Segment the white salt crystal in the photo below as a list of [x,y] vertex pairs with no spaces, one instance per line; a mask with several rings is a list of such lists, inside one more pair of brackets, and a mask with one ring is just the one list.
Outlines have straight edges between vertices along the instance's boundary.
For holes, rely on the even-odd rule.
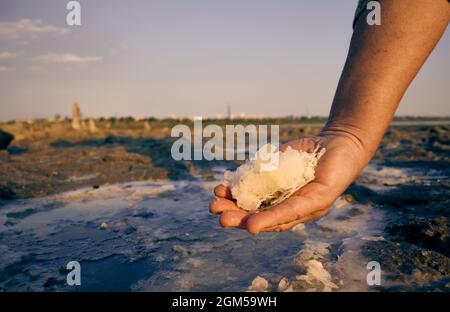
[[[278,166],[273,170],[268,171],[262,169],[267,162],[258,157],[254,160],[248,161],[239,167],[234,172],[230,171],[225,171],[224,178],[224,185],[230,188],[233,198],[236,200],[239,207],[248,211],[254,211],[258,209],[272,206],[279,203],[290,196],[299,189],[311,181],[315,178],[315,168],[319,159],[325,151],[325,149],[317,149],[311,153],[301,151],[288,147],[285,151],[279,153]],[[268,148],[264,146],[261,148]]]

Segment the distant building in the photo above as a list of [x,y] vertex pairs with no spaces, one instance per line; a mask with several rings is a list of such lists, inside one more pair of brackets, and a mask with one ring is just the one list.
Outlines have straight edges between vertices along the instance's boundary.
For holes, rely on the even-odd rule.
[[72,106],[72,128],[76,130],[80,130],[81,128],[81,112],[78,103],[74,102]]

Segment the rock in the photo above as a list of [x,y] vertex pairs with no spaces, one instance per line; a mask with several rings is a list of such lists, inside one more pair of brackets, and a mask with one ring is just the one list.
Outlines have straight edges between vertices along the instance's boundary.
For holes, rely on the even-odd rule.
[[430,281],[435,279],[431,273],[427,272],[423,272],[420,270],[416,268],[411,271],[410,281],[415,283],[424,284]]
[[[425,251],[422,247],[409,243],[398,243],[387,240],[368,242],[362,247],[362,255],[368,259],[383,259],[382,265],[383,275],[393,283],[400,283],[406,280],[409,282],[403,286],[405,290],[409,289],[413,283],[425,285],[441,279],[450,275],[450,259],[442,253],[432,250],[426,249]],[[404,275],[411,271],[410,276],[405,279]]]
[[402,218],[399,222],[392,222],[387,228],[387,233],[396,240],[405,240],[405,241],[422,247],[426,249],[434,250],[448,257],[450,256],[450,251],[448,247],[450,244],[450,223],[448,217],[443,216],[434,218],[418,216],[414,213]]
[[289,280],[286,278],[284,277],[279,281],[277,290],[280,292],[290,291],[289,290],[291,287]]
[[6,185],[4,186],[0,186],[0,199],[14,199],[16,198],[16,194],[15,192],[10,186]]
[[268,281],[264,278],[260,276],[257,276],[252,282],[251,287],[250,285],[250,290],[261,292],[265,291],[267,290],[269,285]]
[[7,132],[3,131],[0,128],[0,150],[6,150],[9,145],[14,138],[15,137],[11,134]]
[[343,195],[344,199],[349,203],[352,203],[354,200],[353,196],[350,194],[347,194]]
[[80,130],[81,128],[81,114],[80,109],[78,103],[74,102],[72,106],[72,128],[75,130]]

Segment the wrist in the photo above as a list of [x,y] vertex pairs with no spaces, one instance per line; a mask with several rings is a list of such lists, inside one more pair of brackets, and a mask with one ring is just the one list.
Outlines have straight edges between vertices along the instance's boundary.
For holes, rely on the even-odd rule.
[[343,122],[337,122],[329,121],[320,132],[319,137],[323,138],[326,143],[327,141],[327,146],[334,148],[345,149],[351,153],[354,162],[356,162],[361,170],[365,167],[377,149],[378,144],[367,132],[360,128],[349,123]]

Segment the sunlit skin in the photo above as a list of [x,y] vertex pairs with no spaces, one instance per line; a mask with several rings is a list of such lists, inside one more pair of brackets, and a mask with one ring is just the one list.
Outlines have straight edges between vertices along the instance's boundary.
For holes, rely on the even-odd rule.
[[217,186],[214,191],[216,198],[210,204],[211,213],[220,215],[220,226],[245,229],[252,234],[263,232],[288,230],[297,224],[307,222],[321,217],[327,214],[332,204],[346,189],[364,168],[372,157],[389,125],[401,99],[406,90],[440,39],[450,21],[450,3],[446,0],[381,0],[382,26],[368,26],[364,15],[359,18],[355,26],[346,62],[336,91],[328,121],[318,136],[290,142],[282,146],[281,151],[288,146],[305,151],[312,151],[317,144],[326,148],[326,152],[318,162],[315,179],[283,202],[266,210],[256,213],[249,213],[237,207],[231,196],[230,190],[222,185]]

